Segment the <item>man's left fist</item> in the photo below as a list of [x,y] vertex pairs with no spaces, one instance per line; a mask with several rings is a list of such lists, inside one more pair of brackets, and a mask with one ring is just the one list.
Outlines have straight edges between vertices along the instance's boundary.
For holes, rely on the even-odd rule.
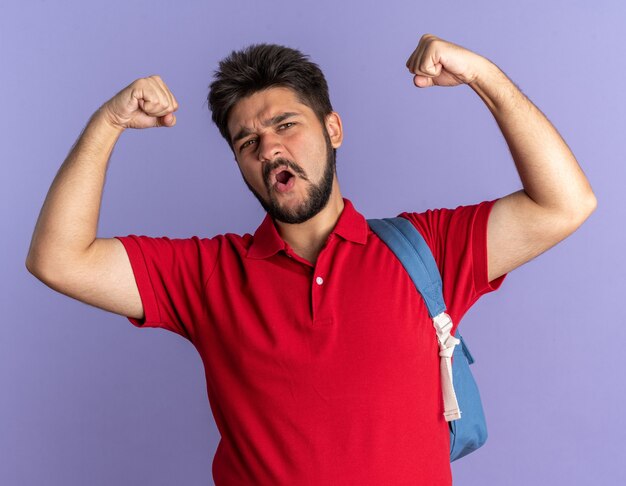
[[455,86],[461,84],[469,84],[475,80],[481,65],[485,60],[482,56],[455,44],[446,41],[431,34],[424,34],[421,38],[418,45],[407,61],[406,65],[410,72],[415,74],[413,81],[416,86],[422,88],[433,86]]

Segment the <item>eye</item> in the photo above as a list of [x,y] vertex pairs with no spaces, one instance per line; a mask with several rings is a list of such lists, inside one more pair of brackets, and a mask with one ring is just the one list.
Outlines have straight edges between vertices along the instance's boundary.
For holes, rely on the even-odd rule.
[[[287,122],[278,126],[278,130],[284,130],[296,124],[296,122]],[[253,138],[246,141],[239,147],[239,151],[241,151],[248,147],[251,144],[248,142],[254,142],[257,140]]]
[[249,139],[241,145],[239,150],[241,151],[249,145],[249,142],[253,142],[256,140],[254,139]]

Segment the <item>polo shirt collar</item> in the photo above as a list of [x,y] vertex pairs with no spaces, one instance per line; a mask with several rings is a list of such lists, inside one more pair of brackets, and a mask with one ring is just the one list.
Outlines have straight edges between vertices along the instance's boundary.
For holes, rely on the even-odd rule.
[[[254,234],[252,243],[248,249],[247,256],[251,258],[262,259],[272,256],[281,250],[287,250],[287,244],[280,236],[271,217],[267,213],[265,218]],[[344,204],[344,208],[331,234],[335,233],[347,241],[349,241],[360,244],[365,244],[367,240],[368,230],[368,225],[366,220],[363,215],[356,211],[350,200],[343,198]]]

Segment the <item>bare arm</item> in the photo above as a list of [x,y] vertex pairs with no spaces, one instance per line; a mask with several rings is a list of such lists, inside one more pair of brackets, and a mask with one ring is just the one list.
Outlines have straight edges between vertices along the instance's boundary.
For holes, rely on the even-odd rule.
[[101,200],[109,158],[120,135],[127,128],[143,128],[159,126],[172,126],[176,123],[173,113],[178,106],[174,98],[160,78],[152,77],[135,81],[98,109],[91,118],[59,170],[49,190],[35,227],[26,262],[29,271],[53,289],[89,304],[121,314],[139,318],[143,317],[143,308],[128,257],[122,243],[114,238],[96,238]]
[[418,87],[469,85],[483,100],[495,118],[508,145],[523,185],[523,189],[501,198],[494,205],[489,218],[487,231],[488,275],[489,281],[509,272],[547,250],[574,232],[596,208],[597,201],[589,183],[574,156],[555,128],[532,102],[528,100],[495,64],[471,51],[430,34],[425,34],[407,62],[407,67],[414,75],[414,84]]
[[85,253],[96,238],[101,200],[109,158],[123,129],[112,126],[107,120],[101,107],[91,118],[59,170],[49,190],[35,227],[26,263],[30,271],[39,271],[43,273],[56,273],[70,261]]
[[589,216],[596,209],[597,201],[590,185],[572,152],[556,129],[544,115],[514,84],[494,63],[486,62],[474,82],[469,84],[486,104],[497,122],[508,145],[524,189],[513,193],[498,200],[492,209],[488,224],[489,279],[493,280],[544,252],[573,233]]

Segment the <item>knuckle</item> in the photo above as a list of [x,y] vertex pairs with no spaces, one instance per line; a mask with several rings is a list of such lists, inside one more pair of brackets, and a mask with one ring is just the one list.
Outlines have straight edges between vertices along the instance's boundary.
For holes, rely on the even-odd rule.
[[147,78],[143,78],[139,79],[134,83],[136,87],[144,89],[150,85],[149,79]]

